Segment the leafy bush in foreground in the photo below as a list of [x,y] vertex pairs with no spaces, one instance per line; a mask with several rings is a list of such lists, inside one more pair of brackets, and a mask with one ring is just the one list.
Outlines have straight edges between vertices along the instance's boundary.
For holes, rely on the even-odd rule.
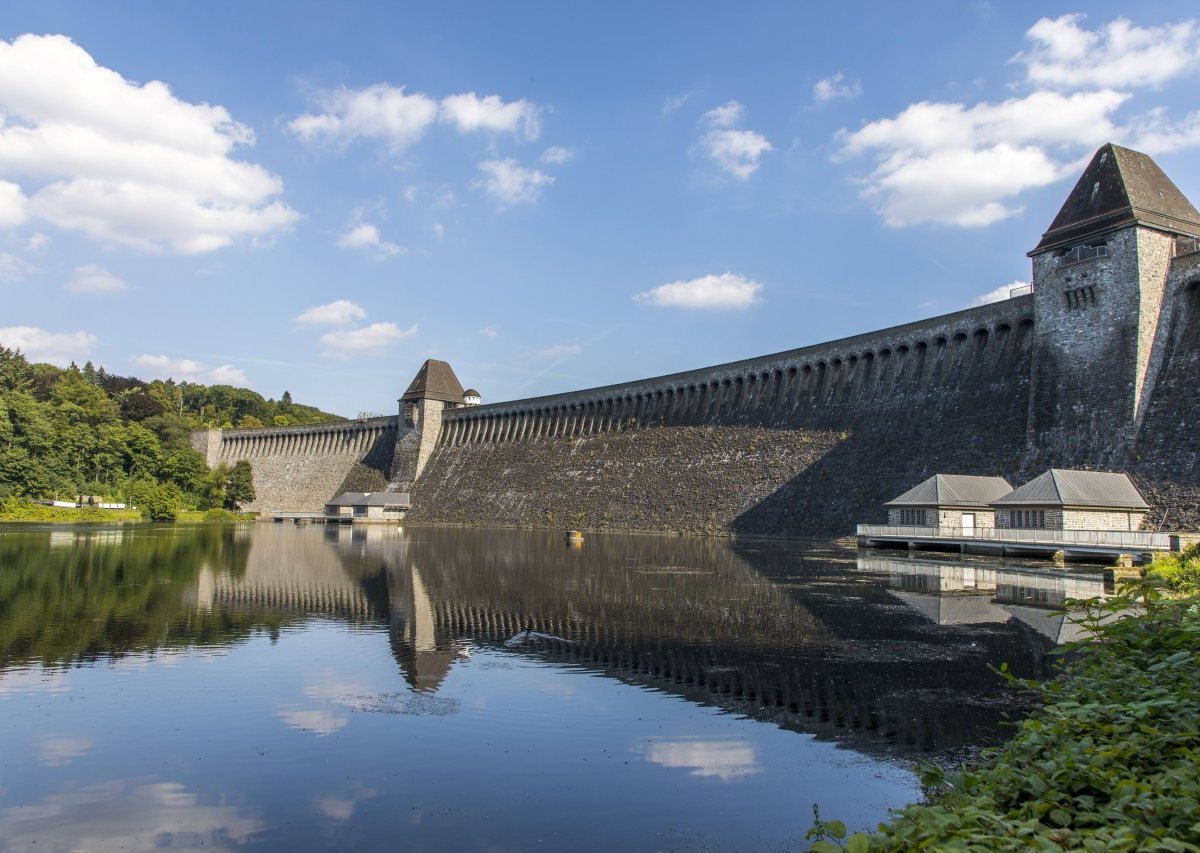
[[1085,604],[1085,623],[1096,632],[1097,642],[1072,644],[1061,677],[1045,684],[1009,679],[1038,692],[1046,703],[1023,722],[1011,742],[986,754],[982,763],[952,774],[926,767],[927,802],[901,809],[874,834],[856,833],[848,838],[842,822],[817,820],[809,834],[813,851],[992,850],[1200,851],[1200,600],[1167,600],[1146,583],[1102,604]]
[[1147,570],[1147,578],[1153,582],[1162,585],[1170,594],[1186,596],[1200,596],[1200,545],[1193,545],[1178,553],[1163,553],[1157,554]]

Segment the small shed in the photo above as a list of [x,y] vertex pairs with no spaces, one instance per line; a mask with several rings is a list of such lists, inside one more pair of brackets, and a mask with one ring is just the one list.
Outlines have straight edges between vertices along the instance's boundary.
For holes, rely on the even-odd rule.
[[1066,530],[1136,531],[1141,529],[1150,507],[1127,475],[1123,473],[1056,469],[1050,469],[995,501],[997,527]]
[[325,505],[325,517],[336,518],[384,521],[402,519],[410,506],[410,493],[377,492],[373,493],[347,492],[336,497]]
[[886,504],[889,525],[935,527],[942,531],[960,531],[969,536],[976,528],[995,527],[995,513],[991,506],[993,502],[1012,491],[1012,487],[1003,477],[953,474],[936,474]]

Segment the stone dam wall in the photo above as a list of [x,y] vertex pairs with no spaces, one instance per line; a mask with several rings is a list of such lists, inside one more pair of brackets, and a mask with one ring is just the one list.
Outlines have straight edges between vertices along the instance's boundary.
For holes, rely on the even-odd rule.
[[379,491],[387,488],[397,439],[398,426],[396,417],[378,417],[338,423],[261,429],[211,430],[193,434],[193,446],[204,455],[210,467],[245,460],[251,463],[257,498],[243,509],[267,514],[279,511],[320,511],[328,499],[345,491]]
[[1025,296],[871,334],[700,370],[578,392],[444,412],[436,449],[413,490],[412,522],[700,532],[779,536],[846,535],[857,520],[883,519],[882,503],[935,471],[1011,475],[1027,466],[1025,438],[1029,399],[1032,298]]

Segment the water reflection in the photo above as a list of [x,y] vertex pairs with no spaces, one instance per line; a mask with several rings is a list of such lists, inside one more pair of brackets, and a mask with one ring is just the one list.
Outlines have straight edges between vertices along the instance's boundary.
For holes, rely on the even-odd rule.
[[950,625],[1020,622],[1038,632],[1057,645],[1085,638],[1085,630],[1063,612],[1064,601],[1103,598],[1108,596],[1103,575],[1098,572],[1076,572],[1025,565],[1018,566],[989,563],[948,563],[914,559],[859,557],[859,570],[888,574],[894,596],[935,624]]
[[298,528],[263,524],[250,527],[134,527],[117,530],[0,527],[0,754],[17,787],[0,775],[0,848],[96,849],[155,846],[388,847],[401,820],[411,849],[522,849],[535,846],[640,849],[655,846],[768,849],[800,845],[812,801],[866,826],[916,793],[907,758],[946,758],[1003,738],[1020,699],[987,669],[1005,661],[1019,675],[1044,676],[1046,652],[1071,633],[1052,606],[1102,590],[1098,578],[1018,564],[894,559],[792,543],[594,535],[580,549],[542,532],[430,530],[377,527]]
[[0,842],[5,850],[145,850],[167,848],[188,848],[231,849],[244,843],[264,826],[261,821],[247,816],[237,806],[204,804],[180,783],[162,782],[139,784],[116,780],[48,796],[39,803],[0,810]]
[[[53,690],[60,675],[10,668],[27,661],[58,664],[196,645],[219,647],[262,630],[271,635],[314,614],[363,625],[383,625],[400,675],[414,691],[434,695],[455,665],[468,660],[474,648],[506,648],[871,750],[952,751],[999,739],[1001,719],[1015,701],[985,666],[1004,662],[1021,675],[1043,675],[1045,654],[1054,644],[1075,638],[1075,626],[1049,610],[1066,598],[1102,594],[1100,578],[995,564],[940,563],[797,549],[796,545],[662,537],[593,536],[582,549],[570,549],[555,535],[512,531],[398,530],[382,526],[312,529],[260,524],[256,527],[162,528],[127,537],[124,531],[70,531],[72,547],[60,548],[64,531],[0,536],[0,561],[12,568],[0,576],[0,664],[0,694],[19,683]],[[308,688],[319,705],[278,707],[276,717],[291,728],[327,737],[346,726],[345,709],[398,708],[396,700],[374,701],[357,685],[335,682]],[[52,607],[83,618],[63,618]]]

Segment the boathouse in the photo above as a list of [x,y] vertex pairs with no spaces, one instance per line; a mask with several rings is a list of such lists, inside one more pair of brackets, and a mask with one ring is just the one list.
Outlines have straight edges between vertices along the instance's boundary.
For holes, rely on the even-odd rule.
[[1026,529],[1112,531],[1141,531],[1150,507],[1128,476],[1124,473],[1051,469],[993,502],[997,528]]
[[967,536],[980,528],[992,528],[996,526],[993,502],[1012,492],[1012,487],[1003,477],[953,474],[935,474],[886,504],[889,525],[936,528],[940,531],[964,531]]
[[409,493],[389,492],[364,493],[358,492],[347,492],[338,496],[325,505],[325,517],[333,519],[385,521],[402,519],[410,506]]

